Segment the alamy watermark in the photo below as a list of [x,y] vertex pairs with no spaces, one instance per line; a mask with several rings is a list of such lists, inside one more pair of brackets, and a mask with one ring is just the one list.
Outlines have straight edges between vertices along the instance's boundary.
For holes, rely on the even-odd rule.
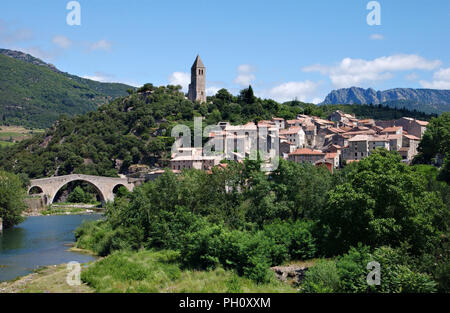
[[[224,160],[257,160],[259,156],[263,163],[261,171],[272,171],[278,168],[279,162],[279,131],[278,127],[258,126],[252,123],[244,125],[232,126],[228,124],[226,128],[223,128],[219,125],[208,125],[203,129],[201,117],[194,117],[194,133],[193,135],[194,143],[193,147],[191,140],[191,130],[187,125],[179,124],[174,127],[171,132],[171,136],[175,138],[175,142],[172,146],[172,155],[183,156],[192,156],[192,152],[188,149],[197,149],[201,151],[200,156],[207,159],[219,161]],[[204,137],[209,139],[204,146],[202,143]]]
[[80,286],[81,284],[81,268],[80,263],[75,261],[72,261],[67,264],[67,269],[69,272],[66,277],[66,281],[69,286]]
[[381,6],[379,2],[377,1],[371,1],[367,4],[366,8],[367,10],[371,10],[367,16],[366,20],[368,25],[371,26],[377,26],[381,25]]
[[70,10],[71,11],[67,14],[66,21],[67,25],[72,26],[80,26],[81,24],[81,6],[79,2],[77,1],[69,1],[66,6],[66,10]]
[[367,270],[370,270],[369,274],[367,276],[367,280],[366,278],[367,283],[369,286],[373,286],[375,285],[377,286],[381,284],[381,264],[375,261],[372,261],[367,264]]

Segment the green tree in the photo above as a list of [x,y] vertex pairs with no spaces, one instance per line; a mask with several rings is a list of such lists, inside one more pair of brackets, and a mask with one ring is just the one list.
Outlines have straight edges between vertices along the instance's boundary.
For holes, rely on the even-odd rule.
[[69,195],[68,198],[68,202],[73,203],[89,203],[93,201],[93,199],[92,194],[89,193],[84,191],[81,186],[77,186]]
[[415,253],[433,250],[440,240],[440,234],[447,229],[447,224],[442,224],[445,214],[445,207],[437,193],[426,191],[426,180],[423,175],[414,171],[402,162],[400,155],[384,150],[377,150],[368,157],[360,161],[348,174],[347,181],[336,186],[329,194],[329,198],[325,207],[319,214],[319,226],[317,236],[325,235],[324,240],[325,250],[330,253],[340,253],[360,242],[375,247],[385,245],[397,246],[404,241],[408,242]]
[[419,145],[418,149],[419,153],[415,158],[415,163],[421,163],[430,164],[434,163],[443,164],[439,177],[448,183],[450,183],[450,112],[445,112],[436,118],[433,118],[427,126],[427,128]]
[[2,171],[0,171],[0,217],[3,221],[4,228],[9,228],[20,223],[24,220],[21,215],[22,211],[26,208],[24,201],[26,193],[22,186],[22,182],[19,177],[13,174]]

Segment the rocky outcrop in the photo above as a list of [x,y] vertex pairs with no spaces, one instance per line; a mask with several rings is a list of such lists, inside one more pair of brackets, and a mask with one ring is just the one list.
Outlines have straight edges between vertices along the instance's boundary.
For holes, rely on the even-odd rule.
[[276,276],[279,280],[283,282],[288,282],[297,285],[301,284],[305,276],[305,274],[308,269],[307,267],[303,267],[292,265],[290,266],[280,266],[272,267],[271,270],[275,272]]

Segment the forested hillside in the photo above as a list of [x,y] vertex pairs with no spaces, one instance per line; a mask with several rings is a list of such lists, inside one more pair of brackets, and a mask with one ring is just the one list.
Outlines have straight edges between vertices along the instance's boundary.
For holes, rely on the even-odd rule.
[[220,90],[215,96],[209,97],[207,104],[193,103],[186,99],[179,86],[156,87],[148,84],[126,97],[120,98],[100,107],[97,111],[71,118],[63,118],[44,133],[11,147],[0,150],[0,167],[6,170],[27,175],[31,178],[36,178],[73,173],[79,173],[108,176],[115,176],[119,173],[126,173],[130,165],[138,163],[161,167],[167,166],[170,156],[169,152],[172,144],[171,129],[176,123],[184,123],[192,128],[194,115],[205,116],[204,126],[226,120],[237,124],[279,116],[288,119],[294,119],[298,113],[311,114],[325,117],[334,110],[339,109],[365,117],[386,118],[390,119],[405,116],[419,117],[427,120],[431,117],[418,112],[398,111],[383,107],[355,106],[319,106],[297,102],[281,104],[274,101],[255,97],[251,87],[241,91],[240,95],[234,96],[224,89]]
[[2,49],[0,53],[0,125],[18,125],[33,128],[48,128],[58,119],[61,114],[72,116],[95,110],[101,105],[107,103],[117,97],[126,95],[128,89],[133,87],[122,84],[97,82],[61,72],[53,66],[29,55],[20,52]]

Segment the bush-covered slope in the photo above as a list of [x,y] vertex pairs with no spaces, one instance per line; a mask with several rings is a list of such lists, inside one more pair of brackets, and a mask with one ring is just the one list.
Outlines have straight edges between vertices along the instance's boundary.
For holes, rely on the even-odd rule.
[[[226,120],[236,123],[243,123],[279,116],[288,119],[294,119],[298,113],[311,114],[326,117],[333,109],[342,108],[351,112],[354,107],[336,106],[319,106],[297,102],[281,104],[271,100],[256,98],[250,88],[241,91],[240,96],[234,96],[224,89],[220,90],[215,96],[208,98],[208,103],[194,103],[186,99],[179,86],[154,87],[150,83],[135,93],[102,106],[97,111],[70,118],[63,118],[45,133],[0,151],[0,167],[12,172],[26,174],[31,178],[35,178],[73,173],[114,176],[118,173],[126,173],[130,165],[138,163],[163,167],[168,165],[173,138],[169,135],[174,124],[183,123],[192,127],[194,115],[205,116],[204,126]],[[417,113],[405,111],[401,112],[386,108],[373,108],[366,106],[355,106],[365,117],[383,117],[397,118],[403,115],[416,117]],[[369,113],[374,112],[374,116]]]

